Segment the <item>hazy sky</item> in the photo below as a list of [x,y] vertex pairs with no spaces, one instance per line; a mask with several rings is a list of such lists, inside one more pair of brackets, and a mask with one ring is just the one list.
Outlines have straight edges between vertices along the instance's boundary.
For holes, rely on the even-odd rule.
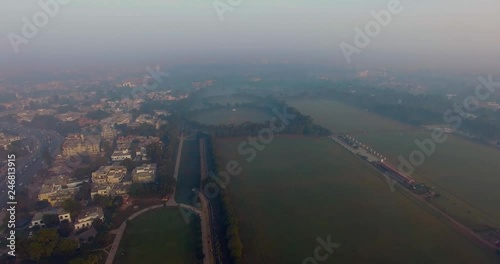
[[[272,59],[273,53],[285,58],[320,59],[340,64],[347,64],[338,45],[342,42],[353,44],[355,26],[363,27],[373,19],[369,12],[385,9],[391,0],[313,0],[303,1],[285,0],[244,0],[232,11],[224,13],[224,21],[220,20],[211,0],[69,0],[39,31],[33,38],[27,38],[28,44],[19,44],[19,53],[15,54],[8,37],[9,31],[22,37],[23,17],[31,21],[37,12],[44,12],[37,0],[3,0],[0,12],[0,58],[5,62],[15,60],[23,61],[32,58],[46,59],[63,57],[80,58],[110,58],[134,56],[161,57],[187,55],[256,57]],[[500,68],[500,0],[442,0],[438,1],[422,0],[400,0],[404,11],[393,16],[390,24],[381,31],[361,53],[352,55],[352,65],[409,65],[426,68]],[[48,2],[57,0],[42,0],[39,2]],[[219,0],[225,4],[229,0]]]

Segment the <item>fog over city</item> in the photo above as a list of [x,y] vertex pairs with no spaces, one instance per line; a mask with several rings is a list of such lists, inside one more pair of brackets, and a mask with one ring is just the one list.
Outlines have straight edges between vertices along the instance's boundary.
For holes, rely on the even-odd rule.
[[[339,45],[342,41],[352,44],[355,36],[354,27],[364,28],[365,24],[373,19],[370,11],[386,10],[388,1],[333,0],[325,1],[233,1],[239,5],[227,10],[222,5],[219,17],[215,2],[199,0],[187,1],[160,1],[106,0],[68,1],[27,44],[21,43],[16,55],[7,33],[12,32],[22,36],[23,16],[31,21],[34,14],[42,9],[38,1],[5,0],[0,12],[0,58],[20,67],[22,62],[29,63],[31,59],[45,60],[50,57],[53,62],[65,58],[71,62],[85,62],[89,60],[119,61],[138,58],[151,59],[162,57],[173,60],[199,56],[213,61],[236,60],[269,60],[321,62],[345,65],[345,60]],[[360,54],[354,54],[352,65],[390,66],[414,69],[437,69],[484,70],[499,69],[500,23],[498,16],[500,2],[491,0],[478,0],[473,2],[465,0],[421,1],[401,0],[401,12],[392,16],[390,24],[382,30]]]
[[3,0],[0,9],[0,264],[65,264],[215,264],[440,263],[500,264],[500,35],[500,0],[31,0]]

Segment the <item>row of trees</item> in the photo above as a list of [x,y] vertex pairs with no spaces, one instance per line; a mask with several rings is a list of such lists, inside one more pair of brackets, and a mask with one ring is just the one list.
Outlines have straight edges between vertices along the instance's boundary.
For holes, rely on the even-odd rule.
[[203,260],[205,256],[203,252],[203,245],[202,234],[201,223],[201,219],[198,215],[192,214],[190,217],[189,225],[194,237],[195,237],[195,245],[196,257],[199,264],[203,263]]
[[[188,124],[195,129],[205,131],[218,138],[229,137],[256,136],[265,129],[274,128],[276,133],[296,135],[319,136],[325,136],[331,133],[328,129],[314,123],[313,119],[310,116],[304,115],[294,108],[288,106],[284,103],[279,103],[277,107],[272,107],[276,110],[285,112],[291,117],[285,120],[278,117],[263,123],[259,123],[245,122],[239,125],[231,124],[208,125],[188,119]],[[271,112],[273,109],[266,109]]]
[[239,234],[239,226],[238,221],[228,194],[227,194],[225,190],[222,190],[220,196],[221,201],[224,214],[226,230],[225,235],[226,233],[226,238],[228,242],[227,246],[230,252],[232,259],[235,264],[243,263],[242,252],[243,254],[243,246]]
[[[236,264],[243,263],[243,247],[239,233],[240,230],[238,221],[228,190],[223,186],[219,186],[219,195],[216,197],[210,200],[210,202],[214,211],[218,215],[215,223],[211,223],[223,231],[219,240],[214,242],[216,245],[220,243],[226,245],[227,250],[222,249],[216,250],[216,254],[220,254],[220,257],[224,259],[224,255],[227,251],[231,261],[231,262]],[[207,143],[207,152],[211,156],[207,157],[207,161],[210,162],[209,167],[217,171],[222,168],[222,159],[213,145],[213,136]],[[208,184],[212,185],[215,184],[219,184],[212,178],[208,178],[203,183],[205,187]]]

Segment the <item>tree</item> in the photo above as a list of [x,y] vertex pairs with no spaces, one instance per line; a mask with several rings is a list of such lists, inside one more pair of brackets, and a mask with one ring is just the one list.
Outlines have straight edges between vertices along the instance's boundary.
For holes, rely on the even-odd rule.
[[86,117],[90,119],[99,120],[101,120],[110,116],[110,114],[104,111],[99,109],[100,110],[93,111],[86,114]]
[[63,209],[67,212],[69,212],[72,218],[76,216],[80,213],[82,207],[80,203],[79,202],[72,199],[66,199],[68,200],[63,201],[61,205]]
[[30,239],[27,242],[28,254],[28,258],[31,260],[37,261],[41,258],[48,257],[52,255],[55,248],[58,242],[59,237],[57,231],[54,229],[43,229],[38,232]]
[[94,197],[94,201],[100,206],[103,208],[107,207],[112,205],[112,200],[110,196],[96,195]]
[[61,237],[67,237],[71,234],[72,228],[70,222],[66,220],[65,220],[61,222],[57,231]]
[[36,211],[40,211],[46,209],[50,206],[50,203],[46,200],[42,200],[44,201],[36,201],[34,205],[34,208]]
[[99,255],[91,255],[86,258],[79,258],[71,260],[68,264],[98,264],[101,259]]
[[124,160],[121,163],[121,165],[126,167],[129,172],[134,170],[137,165],[134,161],[128,158]]
[[91,194],[91,187],[90,183],[84,182],[83,182],[80,187],[78,191],[75,195],[75,200],[79,201],[80,200],[89,200],[91,197],[90,192]]
[[114,205],[118,208],[122,206],[124,201],[123,202],[123,197],[121,196],[117,196],[113,198],[113,205]]
[[77,249],[78,247],[78,243],[76,240],[72,239],[60,239],[57,244],[54,250],[54,254],[57,255],[73,255]]
[[30,243],[29,246],[28,250],[29,254],[29,259],[34,261],[38,261],[43,257],[47,256],[45,251],[44,249],[44,245],[39,243]]
[[47,228],[56,227],[59,223],[59,219],[57,214],[46,214],[44,215],[43,215],[42,219],[45,224]]
[[80,258],[75,258],[77,259],[73,259],[68,262],[68,264],[87,264],[86,259]]
[[49,151],[48,148],[44,147],[41,153],[41,156],[42,158],[49,167],[52,166],[52,162],[53,160],[52,156]]
[[106,156],[110,156],[113,152],[113,148],[111,142],[107,141],[105,141],[102,143],[102,147],[101,147],[103,151],[108,155]]
[[146,148],[147,154],[151,162],[155,163],[159,162],[162,158],[163,150],[161,144],[157,143],[150,143]]
[[99,232],[103,231],[104,225],[103,220],[102,220],[98,218],[97,218],[92,221],[92,226]]
[[231,255],[233,258],[234,259],[240,259],[242,256],[242,244],[238,236],[234,236],[229,240],[228,245],[229,250],[230,248]]

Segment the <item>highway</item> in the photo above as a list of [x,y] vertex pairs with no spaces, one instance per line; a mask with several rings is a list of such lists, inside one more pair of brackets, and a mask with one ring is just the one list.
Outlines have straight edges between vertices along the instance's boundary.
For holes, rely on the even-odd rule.
[[[28,139],[29,145],[32,152],[27,156],[20,158],[16,158],[16,187],[25,186],[31,184],[38,171],[45,166],[45,162],[42,157],[41,152],[46,147],[54,158],[59,153],[61,144],[63,139],[61,136],[54,131],[41,130],[37,129],[23,127],[19,125],[12,125],[3,123],[0,124],[0,128],[7,129],[9,132],[18,134],[23,138]],[[6,206],[7,198],[7,188],[6,175],[1,175],[0,186],[0,204],[2,209]]]

